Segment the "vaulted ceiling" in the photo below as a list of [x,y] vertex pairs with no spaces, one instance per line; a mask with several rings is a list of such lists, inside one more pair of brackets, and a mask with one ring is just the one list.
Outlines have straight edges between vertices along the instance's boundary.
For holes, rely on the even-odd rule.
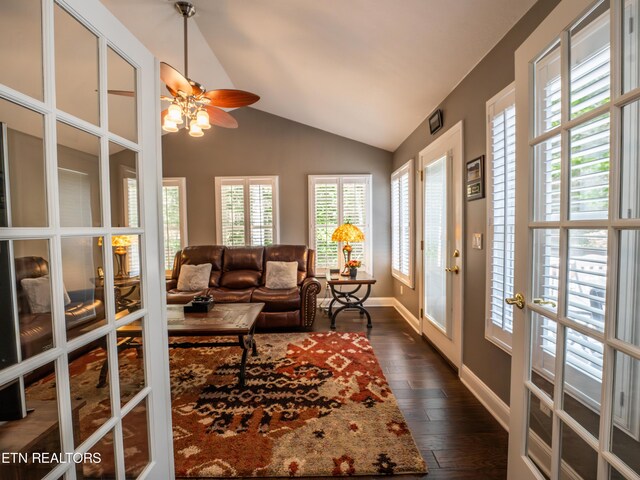
[[[254,108],[388,150],[392,152],[489,51],[533,4],[533,0],[193,0],[198,10],[190,26],[190,77],[210,88],[234,87],[254,92],[262,97]],[[182,70],[182,43],[181,20],[168,0],[101,0],[160,59]]]

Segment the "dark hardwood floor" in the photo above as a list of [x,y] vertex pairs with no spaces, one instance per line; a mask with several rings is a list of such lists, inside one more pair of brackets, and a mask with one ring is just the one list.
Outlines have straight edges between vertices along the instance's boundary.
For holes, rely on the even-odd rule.
[[[454,371],[438,352],[419,336],[397,312],[394,308],[387,307],[370,308],[373,324],[368,336],[417,443],[429,468],[428,476],[405,476],[401,478],[448,479],[506,479],[508,435],[497,422],[460,381]],[[355,312],[342,312],[338,318],[336,331],[351,332],[366,331],[366,321]],[[314,331],[329,331],[330,320],[325,314],[319,312],[314,325]]]

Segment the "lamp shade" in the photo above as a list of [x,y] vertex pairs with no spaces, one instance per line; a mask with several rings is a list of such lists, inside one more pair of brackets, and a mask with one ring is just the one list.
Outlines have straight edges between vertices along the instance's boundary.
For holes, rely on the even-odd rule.
[[331,240],[335,242],[363,242],[365,239],[363,232],[356,226],[350,223],[345,223],[340,226],[333,232]]

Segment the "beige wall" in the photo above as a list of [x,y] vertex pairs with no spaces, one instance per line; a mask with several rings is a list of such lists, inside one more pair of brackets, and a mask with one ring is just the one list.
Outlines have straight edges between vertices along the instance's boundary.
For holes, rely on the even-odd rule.
[[371,173],[373,180],[373,224],[373,269],[378,281],[371,295],[378,297],[392,296],[390,268],[390,180],[392,153],[251,108],[242,108],[231,113],[239,122],[239,129],[231,130],[213,127],[200,138],[191,138],[184,129],[177,133],[164,135],[162,140],[163,154],[163,176],[168,177],[186,177],[189,245],[215,244],[214,177],[238,175],[279,175],[280,201],[280,244],[308,244],[308,226],[307,177],[311,174],[356,174]]
[[[558,4],[558,0],[540,0],[532,8],[468,75],[438,107],[443,110],[444,128],[434,136],[430,135],[427,120],[423,121],[407,138],[393,154],[393,170],[412,158],[418,159],[418,153],[443,133],[459,121],[463,120],[465,162],[486,153],[485,107],[487,101],[514,80],[514,53],[517,48],[552,10]],[[463,254],[465,259],[463,349],[463,362],[486,384],[505,401],[509,401],[510,367],[511,357],[484,338],[484,328],[486,263],[486,250],[471,250],[472,235],[477,232],[485,235],[486,215],[486,201],[483,199],[465,203],[465,246]],[[417,291],[404,287],[404,294],[400,294],[400,282],[393,279],[394,295],[417,317],[419,300]]]

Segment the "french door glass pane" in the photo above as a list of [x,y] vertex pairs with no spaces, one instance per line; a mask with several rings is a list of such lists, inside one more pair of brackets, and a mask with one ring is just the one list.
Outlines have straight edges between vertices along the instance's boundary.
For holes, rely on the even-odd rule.
[[596,480],[597,476],[597,472],[598,454],[567,425],[561,421],[561,461],[573,470],[579,478],[586,480]]
[[62,8],[55,3],[54,10],[56,93],[56,104],[57,108],[96,125],[99,123],[98,64],[98,38]]
[[603,353],[604,347],[602,343],[595,339],[565,326],[565,366],[563,390],[563,409],[568,413],[586,429],[597,438],[599,431],[599,424],[601,397],[601,388],[603,364]]
[[622,230],[620,234],[618,293],[618,302],[616,320],[616,337],[628,343],[640,346],[640,297],[637,293],[640,286],[640,230]]
[[113,266],[115,293],[115,313],[117,320],[128,314],[140,309],[142,306],[142,286],[143,280],[142,276],[141,263],[140,236],[134,235],[116,235],[112,237]]
[[142,325],[145,323],[141,320],[136,320],[131,324],[140,328],[140,333],[133,337],[125,339],[118,351],[119,378],[120,380],[120,396],[122,407],[145,387],[145,371],[143,334]]
[[100,139],[95,136],[61,122],[57,122],[57,150],[60,222],[62,227],[97,227],[102,225],[101,210],[100,175]]
[[139,216],[138,174],[137,157],[136,152],[132,151],[110,141],[109,149],[110,189],[111,213],[111,225],[114,227],[140,227]]
[[149,450],[147,405],[148,399],[145,398],[128,413],[122,420],[122,424],[125,458],[125,468],[127,478],[137,478],[142,472],[149,462]]
[[[112,416],[110,389],[108,385],[108,370],[113,364],[112,360],[107,365],[108,353],[106,349],[107,337],[103,337],[87,347],[81,347],[69,354],[69,372],[70,392],[72,400],[79,402],[77,414],[72,417],[74,429],[74,444],[76,448],[90,436]],[[102,371],[105,375],[107,380],[103,381]]]
[[76,478],[91,479],[112,480],[116,478],[116,474],[114,444],[114,431],[111,430],[86,452],[90,455],[85,455],[85,460],[82,465],[82,476]]
[[0,63],[3,67],[0,71],[0,82],[31,97],[42,100],[43,96],[42,16],[41,0],[22,0],[17,2],[5,1],[0,3],[0,53]]
[[[640,422],[640,360],[629,356],[617,350],[615,356],[615,367],[616,371],[614,379],[613,416],[620,421],[614,424],[611,442],[611,451],[622,460],[640,476],[640,442],[639,438]],[[620,424],[624,425],[628,428],[620,428]]]
[[555,313],[557,309],[559,281],[560,252],[559,254],[560,237],[560,233],[558,229],[536,229],[533,235],[533,263],[532,292],[534,300],[539,306]]
[[571,66],[570,81],[570,89],[571,119],[607,103],[610,98],[610,37],[608,1],[600,3],[570,31],[571,50],[570,55]]
[[567,271],[567,317],[579,323],[599,331],[604,331],[605,310],[606,302],[607,258],[607,230],[570,230],[569,235],[568,266]]
[[640,12],[640,1],[636,0],[627,0],[623,2],[623,13],[621,33],[622,35],[622,47],[623,55],[622,72],[623,76],[622,81],[623,91],[628,92],[640,86],[639,80],[640,74],[640,63],[639,59],[640,41],[640,37],[638,31],[638,15]]
[[44,227],[48,225],[46,202],[45,154],[44,141],[44,119],[42,115],[11,102],[0,99],[0,227]]
[[425,243],[424,247],[425,267],[425,312],[429,319],[446,330],[447,312],[447,274],[445,270],[447,260],[447,244],[448,240],[447,223],[447,157],[445,156],[428,164],[425,170],[425,194],[424,233]]
[[105,303],[104,280],[100,278],[104,268],[103,253],[103,237],[68,237],[61,240],[62,260],[63,269],[65,317],[68,340],[78,337],[105,324]]
[[137,121],[136,106],[137,102],[136,85],[136,69],[108,46],[107,51],[108,124],[110,132],[114,133],[134,142],[137,142]]
[[621,187],[620,198],[620,216],[623,218],[640,218],[640,185],[638,181],[640,177],[640,137],[639,133],[640,125],[640,102],[636,101],[625,106],[622,110],[622,131],[621,154],[621,172],[620,183]]
[[528,391],[529,399],[528,432],[526,445],[527,455],[543,474],[548,478],[550,477],[551,467],[551,456],[547,453],[551,451],[552,435],[552,411],[540,402],[540,400],[532,393]]
[[561,159],[561,140],[559,135],[537,145],[534,150],[534,190],[533,219],[536,221],[556,221],[560,219]]
[[531,339],[532,345],[531,352],[531,367],[530,378],[533,384],[539,387],[550,399],[554,399],[555,367],[557,337],[557,323],[550,319],[532,311],[531,332]]
[[[62,451],[60,430],[58,396],[55,385],[57,377],[53,361],[25,375],[21,378],[0,386],[0,393],[4,416],[9,407],[24,407],[24,414],[30,413],[22,419],[22,414],[17,417],[3,416],[1,420],[9,420],[0,424],[0,452],[7,454],[23,455],[27,458],[15,458],[0,462],[0,479],[29,479],[42,478],[59,463],[53,455],[59,455]],[[51,463],[34,461],[32,452],[39,452],[51,459]],[[77,402],[72,402],[72,408],[77,408]]]
[[560,44],[556,43],[545,55],[535,62],[534,80],[535,84],[535,134],[536,136],[548,131],[560,125],[561,115],[561,77]]
[[609,145],[610,125],[609,114],[605,114],[575,128],[571,130],[570,207],[570,219],[575,220],[583,220],[604,219],[608,218],[609,191],[610,149]]

